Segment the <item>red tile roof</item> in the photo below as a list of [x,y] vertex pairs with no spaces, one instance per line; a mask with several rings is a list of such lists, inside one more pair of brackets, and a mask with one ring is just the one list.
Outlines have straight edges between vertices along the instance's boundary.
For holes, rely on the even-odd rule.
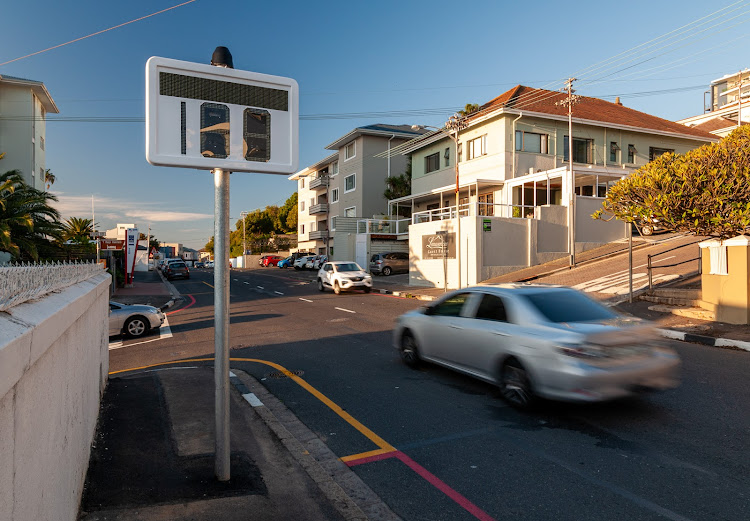
[[[591,97],[579,96],[578,101],[573,107],[573,118],[623,125],[658,131],[684,134],[706,139],[716,140],[716,136],[698,128],[693,128],[628,108],[622,105]],[[480,114],[486,114],[495,109],[504,108],[534,112],[567,117],[568,113],[567,106],[556,102],[567,99],[567,93],[527,87],[522,85],[518,85],[481,106],[477,112],[469,116],[469,120],[476,118]]]
[[[728,128],[737,126],[737,121],[728,118],[722,117],[717,117],[695,125],[691,127],[705,131],[710,132],[727,129]],[[747,126],[748,122],[743,122],[742,124]]]

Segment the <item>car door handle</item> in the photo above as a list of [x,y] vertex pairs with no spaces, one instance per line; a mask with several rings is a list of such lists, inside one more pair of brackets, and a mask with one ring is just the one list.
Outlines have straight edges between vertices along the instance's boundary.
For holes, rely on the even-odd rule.
[[450,325],[449,327],[454,329],[458,329],[460,330],[464,329],[463,327],[455,325]]

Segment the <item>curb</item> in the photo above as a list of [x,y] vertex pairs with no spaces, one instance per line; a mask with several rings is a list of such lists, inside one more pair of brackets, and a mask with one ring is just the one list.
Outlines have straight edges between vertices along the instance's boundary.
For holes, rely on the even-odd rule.
[[717,347],[726,347],[735,348],[750,352],[750,342],[736,340],[725,338],[717,338],[708,336],[689,333],[668,329],[656,329],[662,337],[680,341],[696,343]]
[[385,521],[403,521],[373,491],[280,401],[253,377],[241,370],[232,369],[230,373],[230,382],[308,474],[340,514],[348,521],[380,520]]

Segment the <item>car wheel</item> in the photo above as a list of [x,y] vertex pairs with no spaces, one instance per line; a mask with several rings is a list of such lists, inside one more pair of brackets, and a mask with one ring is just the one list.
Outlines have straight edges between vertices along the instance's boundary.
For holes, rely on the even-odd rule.
[[388,276],[391,275],[392,271],[393,270],[389,267],[387,266],[383,268],[382,273],[384,276]]
[[322,279],[319,278],[317,282],[318,289],[320,292],[324,292],[324,288],[325,289],[323,284]]
[[149,323],[144,317],[135,315],[137,316],[130,317],[126,322],[124,326],[124,330],[127,336],[135,338],[145,335],[148,331],[150,327]]
[[372,289],[371,287],[367,287],[367,285],[364,289],[365,294],[366,293],[370,293]]
[[401,339],[400,354],[403,362],[408,366],[415,369],[419,364],[419,353],[416,340],[411,332],[407,331],[403,335]]
[[337,295],[341,293],[341,289],[339,284],[338,281],[335,281],[333,286],[334,292]]
[[534,397],[530,380],[524,367],[516,359],[509,359],[503,366],[501,370],[500,387],[502,398],[512,406],[519,409],[526,409],[530,407],[534,401]]
[[641,234],[644,236],[651,236],[653,233],[653,227],[649,225],[644,225],[641,229]]

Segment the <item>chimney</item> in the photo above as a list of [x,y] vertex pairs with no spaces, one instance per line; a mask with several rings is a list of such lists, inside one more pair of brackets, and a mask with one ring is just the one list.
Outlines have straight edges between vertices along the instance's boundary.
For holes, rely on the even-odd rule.
[[615,102],[616,105],[622,106],[622,104],[620,100],[620,96],[616,97]]

